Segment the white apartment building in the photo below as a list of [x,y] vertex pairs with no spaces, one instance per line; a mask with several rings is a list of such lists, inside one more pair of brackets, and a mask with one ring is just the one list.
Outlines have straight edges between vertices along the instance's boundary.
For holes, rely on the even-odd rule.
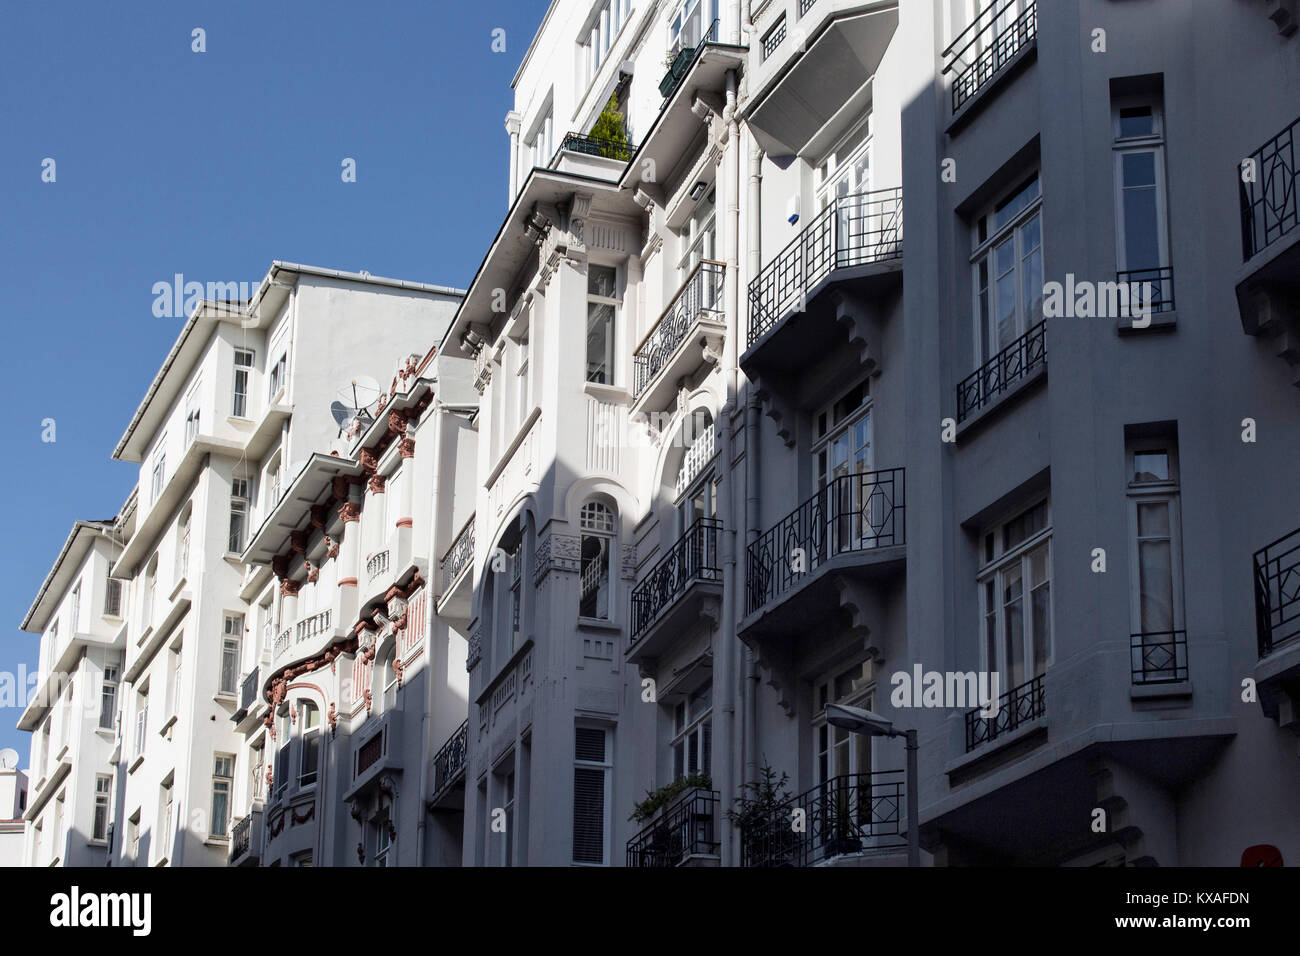
[[28,775],[17,767],[19,757],[15,750],[0,751],[0,867],[24,866],[28,860],[25,854],[25,820],[23,819],[27,804]]
[[275,262],[248,303],[202,303],[189,318],[114,452],[114,458],[140,465],[141,485],[125,540],[112,569],[129,595],[120,675],[121,731],[117,743],[112,865],[226,865],[238,781],[248,775],[239,758],[243,739],[231,721],[239,706],[240,676],[271,654],[262,599],[267,576],[246,570],[240,559],[252,527],[272,511],[306,456],[338,434],[332,407],[347,384],[386,373],[394,348],[418,347],[445,327],[458,294],[442,287]]
[[76,521],[21,625],[23,630],[40,635],[39,684],[19,719],[19,729],[32,732],[30,787],[22,816],[27,822],[24,861],[27,865],[104,866],[112,833],[116,783],[115,759],[126,634],[126,611],[122,583],[111,575],[134,511],[134,492],[117,520]]

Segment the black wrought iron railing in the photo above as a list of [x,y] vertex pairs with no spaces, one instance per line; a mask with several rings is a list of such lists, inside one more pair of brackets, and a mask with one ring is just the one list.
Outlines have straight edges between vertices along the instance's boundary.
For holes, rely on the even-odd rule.
[[626,844],[626,866],[631,867],[676,867],[692,855],[717,855],[720,845],[718,832],[720,795],[717,791],[696,789],[686,792]]
[[1300,131],[1300,117],[1248,156],[1237,172],[1239,191],[1244,262],[1250,259],[1271,244],[1300,226],[1300,160],[1296,141]]
[[793,588],[804,576],[837,555],[904,544],[905,493],[903,468],[899,468],[838,476],[747,547],[747,613],[753,613],[778,596]]
[[260,667],[254,667],[252,671],[243,678],[240,691],[240,709],[246,713],[255,706],[260,685]]
[[254,810],[235,823],[232,829],[228,860],[232,862],[239,860],[249,854],[252,848],[252,838],[257,829],[262,823],[262,810]]
[[693,582],[700,581],[719,581],[721,577],[721,563],[718,556],[718,538],[723,522],[713,518],[700,518],[690,526],[649,573],[633,590],[631,598],[631,644],[635,644],[664,609],[676,602]]
[[635,151],[635,147],[628,142],[595,137],[585,134],[570,132],[562,140],[556,155],[563,151],[567,151],[613,159],[626,163]]
[[1032,0],[1000,0],[987,6],[944,52],[946,60],[943,73],[953,73],[952,90],[952,109],[955,113],[1036,38],[1036,3]]
[[702,51],[706,43],[717,42],[720,21],[716,18],[695,45],[684,45],[677,51],[665,75],[659,85],[659,91],[664,100],[661,109],[666,105]]
[[459,726],[434,757],[434,773],[433,800],[437,799],[463,777],[466,763],[468,719]]
[[1253,556],[1258,649],[1261,658],[1272,652],[1279,644],[1300,636],[1300,529],[1296,529],[1256,552]]
[[1045,342],[1046,323],[1044,319],[1036,324],[957,385],[957,423],[961,422],[1025,378],[1047,364]]
[[741,830],[742,867],[787,867],[808,866],[846,854],[872,849],[898,847],[904,844],[900,829],[905,796],[905,778],[902,769],[837,776],[801,794]]
[[1173,271],[1171,267],[1117,271],[1117,283],[1127,285],[1130,316],[1136,313],[1139,308],[1154,313],[1166,312],[1175,310]]
[[965,712],[966,752],[1008,733],[1025,724],[1041,718],[1045,713],[1045,693],[1044,676],[1040,675],[1000,695],[996,715],[988,717],[980,716],[983,708],[977,707]]
[[1131,668],[1132,684],[1139,685],[1180,682],[1188,679],[1187,639],[1185,629],[1171,631],[1135,633],[1131,635]]
[[693,269],[658,320],[635,350],[633,394],[638,397],[670,361],[684,343],[696,319],[706,317],[721,321],[724,305],[725,264],[712,260],[702,260]]
[[776,24],[764,36],[761,42],[762,58],[765,62],[779,47],[786,37],[787,33],[786,19],[783,15]]
[[815,217],[802,232],[773,259],[749,285],[750,316],[747,342],[750,348],[790,313],[804,309],[808,292],[834,270],[898,258],[902,255],[902,199],[900,187],[838,197]]
[[469,565],[473,558],[475,547],[475,514],[471,515],[442,559],[441,564],[443,592],[445,595],[457,580],[462,571]]

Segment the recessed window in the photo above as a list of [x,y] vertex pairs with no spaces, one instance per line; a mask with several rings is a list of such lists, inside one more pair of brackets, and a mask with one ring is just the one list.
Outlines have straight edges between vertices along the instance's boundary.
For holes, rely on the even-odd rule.
[[617,283],[617,271],[613,266],[588,265],[588,314],[587,319],[586,378],[588,382],[610,385],[614,384],[613,367],[615,320],[620,301]]
[[598,501],[590,501],[582,506],[580,520],[581,538],[580,595],[579,616],[605,620],[610,619],[611,605],[611,559],[615,538],[615,514],[607,505]]
[[1159,683],[1187,679],[1187,656],[1183,590],[1180,493],[1176,436],[1169,431],[1158,437],[1130,437],[1126,443],[1129,478],[1127,496],[1130,537],[1129,555],[1132,634],[1132,674],[1135,683]]
[[234,352],[234,367],[232,391],[232,416],[237,417],[247,417],[248,409],[248,402],[249,380],[255,357],[253,350],[237,349]]
[[286,383],[287,353],[282,353],[272,366],[268,378],[268,395],[271,400],[275,399],[285,387]]
[[228,551],[235,554],[241,553],[244,549],[248,523],[249,499],[249,481],[245,478],[233,478],[231,484],[228,544]]
[[99,729],[110,730],[115,729],[119,680],[119,666],[114,664],[104,666],[102,675],[101,698],[101,708],[98,723]]
[[1000,674],[1000,685],[1005,692],[1045,673],[1052,654],[1052,637],[1050,508],[1045,499],[991,529],[984,534],[985,563],[977,577],[982,623],[981,669]]
[[224,838],[229,835],[230,805],[235,763],[235,756],[228,754],[215,754],[214,765],[212,783],[211,812],[211,837]]
[[237,692],[238,678],[242,654],[242,641],[244,630],[244,618],[242,614],[226,614],[224,618],[221,663],[219,683],[219,693],[226,695],[233,695]]
[[1039,322],[1043,316],[1043,263],[1041,217],[1041,192],[1036,172],[975,222],[975,249],[972,261],[975,296],[975,367],[982,366]]
[[676,704],[673,710],[673,737],[671,743],[674,779],[698,773],[711,774],[712,716],[712,689],[710,683],[688,695],[686,699]]
[[575,754],[573,800],[572,857],[573,863],[602,865],[606,863],[606,835],[608,828],[609,786],[612,767],[609,731],[601,728],[577,727],[575,731]]
[[303,700],[300,705],[301,749],[299,787],[313,786],[317,780],[320,751],[320,732],[321,728],[320,711],[313,703]]
[[1139,283],[1144,294],[1141,302],[1150,304],[1155,311],[1165,311],[1173,308],[1173,284],[1168,241],[1168,203],[1165,176],[1163,107],[1161,94],[1155,93],[1144,96],[1113,97],[1112,101],[1117,263],[1117,278],[1122,282]]

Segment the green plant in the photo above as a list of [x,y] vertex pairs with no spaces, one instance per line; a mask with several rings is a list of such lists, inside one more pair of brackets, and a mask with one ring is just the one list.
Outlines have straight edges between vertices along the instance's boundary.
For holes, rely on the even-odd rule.
[[709,790],[713,788],[710,776],[707,772],[699,772],[681,777],[664,786],[652,791],[647,791],[646,798],[635,804],[629,820],[641,823],[646,822],[662,808],[670,804],[681,794],[693,788]]
[[755,832],[770,826],[775,812],[790,799],[787,789],[788,774],[783,772],[778,776],[776,771],[765,761],[760,769],[758,780],[744,783],[741,788],[741,795],[734,800],[734,806],[727,811],[729,820],[743,831]]
[[626,158],[627,142],[624,116],[618,109],[616,95],[611,95],[588,134],[591,139],[599,141],[601,155],[616,158]]

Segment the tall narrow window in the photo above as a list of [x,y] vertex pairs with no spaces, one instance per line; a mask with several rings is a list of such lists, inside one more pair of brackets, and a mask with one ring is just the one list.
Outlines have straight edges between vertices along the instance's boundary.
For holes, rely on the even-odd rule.
[[1129,477],[1127,491],[1131,542],[1130,547],[1133,678],[1136,683],[1155,683],[1186,679],[1187,671],[1182,578],[1180,496],[1177,439],[1171,430],[1148,437],[1129,437],[1126,450]]
[[272,401],[284,390],[286,379],[287,353],[282,353],[272,366],[268,378],[268,398]]
[[525,335],[518,344],[518,362],[517,387],[518,405],[517,409],[518,421],[520,428],[527,417],[531,408],[530,399],[530,366],[531,350],[529,338]]
[[1034,174],[986,213],[979,217],[974,228],[973,283],[976,294],[976,366],[981,366],[1039,322],[1043,311],[1043,271],[1041,228],[1041,193],[1038,173]]
[[1164,121],[1161,95],[1115,97],[1111,100],[1116,199],[1116,242],[1118,279],[1139,284],[1148,293],[1144,298],[1157,312],[1172,307],[1172,274],[1167,270],[1170,264],[1167,225],[1168,215],[1164,155]]
[[186,448],[198,436],[200,425],[200,397],[201,381],[196,381],[186,396],[185,443]]
[[136,706],[136,719],[134,749],[134,755],[139,756],[144,755],[148,718],[148,689],[147,685],[137,693]]
[[390,858],[393,839],[390,811],[389,807],[384,807],[376,814],[371,823],[371,829],[373,836],[373,853],[374,867],[387,867],[391,865]]
[[535,168],[544,168],[549,165],[554,155],[553,138],[553,107],[548,106],[546,112],[535,124],[532,135],[527,142],[527,148],[531,165]]
[[[716,189],[710,186],[694,208],[689,219],[683,226],[679,237],[681,253],[678,264],[678,285],[684,284],[698,264],[704,260],[716,259]],[[701,304],[706,308],[713,307],[714,290],[711,283],[705,283]]]
[[226,614],[224,618],[219,693],[226,695],[234,695],[238,688],[238,678],[242,653],[242,641],[244,629],[244,619],[242,614]]
[[182,663],[183,645],[178,642],[172,648],[170,666],[171,670],[169,692],[169,712],[171,717],[179,716],[181,711],[183,698],[182,679],[183,674]]
[[249,498],[248,480],[244,478],[233,478],[231,487],[228,551],[235,554],[241,553],[244,548],[247,526]]
[[978,578],[983,626],[982,633],[981,663],[984,670],[1000,673],[1000,687],[1005,692],[1045,673],[1052,647],[1050,524],[1049,503],[1044,500],[1007,521],[987,530],[983,537],[983,564]]
[[170,848],[173,838],[174,787],[173,779],[170,775],[161,786],[160,793],[158,847],[158,859],[170,858]]
[[620,302],[617,284],[617,269],[608,266],[588,265],[588,313],[587,317],[586,378],[588,382],[610,385],[614,384],[613,370],[614,342],[616,311]]
[[508,625],[510,633],[510,653],[518,648],[520,643],[521,615],[521,583],[523,559],[521,540],[510,557],[511,575],[509,620]]
[[110,803],[112,784],[112,777],[108,775],[98,774],[95,779],[95,797],[91,839],[97,842],[103,842],[107,840],[108,825],[110,817]]
[[320,740],[320,711],[313,703],[304,700],[300,702],[301,752],[299,782],[299,787],[307,787],[315,784],[317,780]]
[[673,757],[674,779],[698,773],[711,774],[712,712],[711,684],[706,684],[675,705],[674,710],[672,750]]
[[611,559],[615,538],[615,516],[609,507],[598,501],[590,501],[582,506],[580,518],[581,543],[579,616],[588,618],[609,620],[611,611]]
[[118,579],[113,577],[113,568],[110,564],[106,581],[104,608],[103,612],[106,617],[120,617],[122,612],[122,582]]
[[575,729],[575,755],[573,809],[572,858],[574,863],[589,864],[603,864],[607,863],[606,848],[606,835],[608,827],[608,786],[612,763],[610,759],[609,733],[606,729],[579,727]]
[[126,846],[133,865],[139,865],[139,844],[141,816],[141,812],[138,808],[127,821],[127,835]]
[[156,503],[163,489],[165,481],[165,456],[166,434],[164,434],[158,443],[154,456],[151,473],[151,493],[150,504]]
[[235,759],[231,754],[215,754],[214,759],[214,768],[212,782],[211,809],[211,837],[224,838],[229,835],[230,804],[234,773]]
[[177,583],[187,577],[191,539],[192,509],[187,506],[177,530],[177,545],[175,578]]
[[154,554],[148,562],[142,584],[143,590],[141,621],[141,628],[147,628],[152,625],[155,603],[158,566],[158,555]]
[[234,350],[234,370],[232,392],[232,416],[241,418],[247,417],[248,407],[248,401],[249,379],[254,361],[254,354],[251,350],[238,349]]
[[119,669],[116,664],[104,665],[102,676],[101,707],[98,724],[100,729],[111,730],[115,727],[119,681]]

